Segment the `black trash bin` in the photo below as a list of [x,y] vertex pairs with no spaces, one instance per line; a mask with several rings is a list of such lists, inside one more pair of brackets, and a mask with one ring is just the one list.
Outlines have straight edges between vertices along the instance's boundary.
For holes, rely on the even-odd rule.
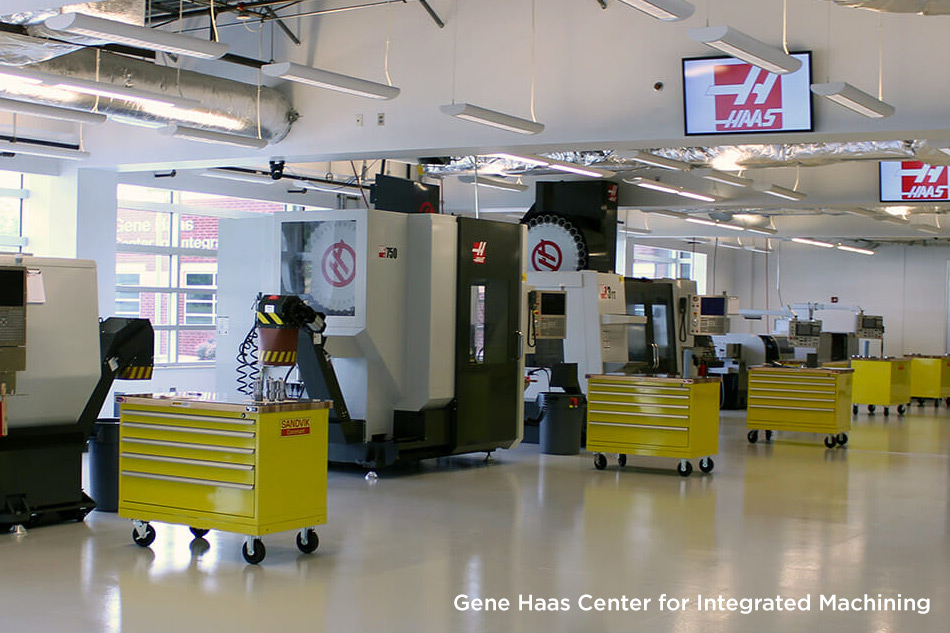
[[541,394],[542,398],[543,413],[540,423],[540,449],[543,454],[566,455],[574,455],[579,453],[582,440],[582,433],[586,411],[586,400],[583,395],[554,392],[546,392]]
[[89,440],[89,467],[91,494],[97,505],[96,510],[106,512],[117,512],[118,508],[119,458],[119,420],[114,418],[96,420],[94,435]]

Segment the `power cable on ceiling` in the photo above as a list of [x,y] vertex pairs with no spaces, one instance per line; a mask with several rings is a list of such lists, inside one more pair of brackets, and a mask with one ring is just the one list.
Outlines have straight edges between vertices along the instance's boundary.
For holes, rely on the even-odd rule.
[[389,70],[390,49],[391,41],[391,4],[386,6],[386,37],[384,61],[384,70],[386,79],[389,86],[393,85]]
[[783,48],[786,55],[790,54],[788,45],[787,30],[788,13],[787,0],[783,0],[783,13],[782,34]]
[[214,8],[215,0],[209,0],[210,17],[210,21],[212,29],[213,41],[218,42],[219,40],[218,27],[217,29],[215,10]]
[[537,122],[535,110],[535,94],[536,72],[536,1],[532,0],[531,5],[531,76],[530,99],[530,109],[532,121]]
[[454,23],[454,35],[453,56],[452,63],[453,67],[452,80],[452,91],[451,100],[452,104],[456,104],[456,92],[458,67],[457,63],[458,53],[458,36],[459,14],[459,1],[455,0]]
[[883,101],[883,63],[884,59],[883,54],[883,13],[878,13],[878,60],[879,64],[878,71],[878,99]]

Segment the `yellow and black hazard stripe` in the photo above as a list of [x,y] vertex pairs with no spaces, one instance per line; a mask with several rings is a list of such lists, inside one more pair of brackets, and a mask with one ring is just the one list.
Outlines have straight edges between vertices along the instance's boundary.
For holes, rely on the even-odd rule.
[[258,311],[257,314],[257,318],[259,323],[266,326],[283,326],[284,322],[277,314]]
[[128,380],[149,380],[152,376],[153,366],[130,366],[121,371],[118,377],[119,379]]
[[291,364],[296,363],[297,351],[263,351],[261,358],[262,362],[267,363],[286,363]]

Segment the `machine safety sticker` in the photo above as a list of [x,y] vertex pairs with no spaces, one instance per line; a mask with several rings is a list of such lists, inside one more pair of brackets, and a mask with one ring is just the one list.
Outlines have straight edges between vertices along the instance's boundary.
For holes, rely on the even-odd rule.
[[356,255],[353,248],[341,239],[326,249],[322,259],[322,274],[327,283],[336,288],[342,288],[353,282],[356,274]]
[[310,418],[291,418],[281,420],[280,425],[281,436],[284,437],[304,435],[309,435],[311,431]]
[[558,244],[552,241],[541,239],[533,249],[531,257],[532,269],[536,271],[556,271],[560,270],[563,258],[563,254]]

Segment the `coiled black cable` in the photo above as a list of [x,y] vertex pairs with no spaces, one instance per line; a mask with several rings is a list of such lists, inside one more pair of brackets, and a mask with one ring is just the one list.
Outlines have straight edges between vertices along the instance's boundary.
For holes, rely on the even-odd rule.
[[237,355],[237,391],[245,395],[252,396],[255,382],[257,381],[259,376],[258,357],[257,328],[255,323],[251,328],[239,347],[239,351]]

